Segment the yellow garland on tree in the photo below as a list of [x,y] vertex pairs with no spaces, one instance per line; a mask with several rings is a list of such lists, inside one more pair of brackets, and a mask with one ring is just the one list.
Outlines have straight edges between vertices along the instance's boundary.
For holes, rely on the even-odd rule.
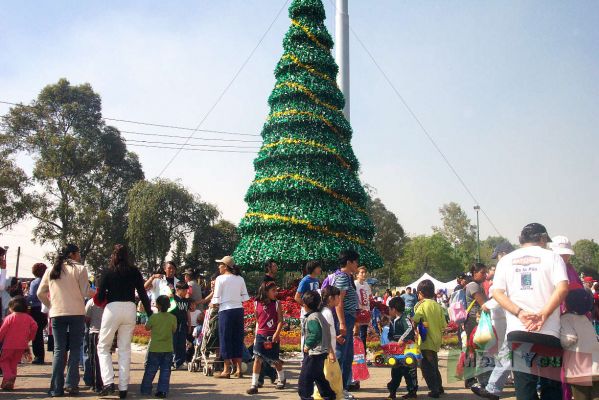
[[253,212],[249,212],[245,214],[246,218],[254,217],[266,220],[275,220],[279,221],[286,222],[296,225],[303,225],[308,229],[351,241],[364,245],[366,244],[366,241],[356,236],[347,234],[342,232],[336,232],[331,230],[324,226],[313,225],[310,221],[306,220],[299,219],[294,217],[289,217],[276,214],[269,214]]
[[319,120],[326,124],[334,133],[338,135],[341,140],[346,140],[341,134],[337,128],[327,119],[321,115],[317,114],[307,111],[301,111],[293,109],[291,110],[282,111],[278,112],[275,112],[268,116],[268,121],[274,118],[288,116],[305,115]]
[[303,93],[307,96],[313,101],[317,104],[321,105],[330,109],[337,112],[341,112],[341,110],[334,106],[318,99],[318,97],[307,88],[300,84],[293,82],[286,81],[282,83],[275,86],[275,88],[279,88],[285,86],[298,90]]
[[329,48],[320,42],[316,36],[309,30],[309,28],[303,25],[297,21],[293,19],[291,19],[291,23],[295,26],[301,29],[308,37],[308,38],[318,46],[322,48],[324,51],[329,52],[330,50]]
[[282,56],[282,59],[290,59],[293,63],[306,70],[312,74],[321,78],[331,83],[337,87],[337,82],[325,74],[317,70],[313,67],[307,64],[302,63],[295,55],[291,54],[286,54]]
[[320,189],[326,193],[350,206],[359,211],[366,214],[366,210],[362,208],[349,198],[334,191],[323,184],[313,179],[297,174],[283,174],[278,176],[262,178],[255,181],[255,183],[261,183],[269,181],[274,182],[281,180],[287,179],[291,179],[296,181],[305,182],[310,184]]
[[351,169],[351,167],[347,161],[342,157],[338,153],[336,150],[313,140],[309,140],[289,138],[284,138],[278,141],[264,145],[261,149],[267,149],[281,145],[286,144],[301,144],[317,148],[334,155],[346,169]]

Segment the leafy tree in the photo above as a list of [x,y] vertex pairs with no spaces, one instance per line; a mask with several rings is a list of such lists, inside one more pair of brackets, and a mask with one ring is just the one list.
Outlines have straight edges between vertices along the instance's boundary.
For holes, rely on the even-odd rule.
[[375,249],[382,258],[384,263],[384,269],[376,272],[376,276],[381,279],[388,281],[390,279],[391,269],[397,262],[401,255],[402,249],[407,239],[403,228],[400,224],[395,214],[387,209],[379,198],[376,198],[369,203],[369,214],[375,226],[375,234],[373,240]]
[[29,180],[24,171],[20,168],[10,159],[7,150],[0,154],[0,204],[3,204],[0,208],[0,230],[8,229],[26,216],[31,205],[31,201],[25,190],[29,184]]
[[186,254],[187,246],[187,241],[185,237],[180,237],[176,239],[175,246],[171,254],[171,259],[178,267],[183,266]]
[[463,264],[467,265],[476,259],[476,226],[471,224],[470,220],[459,204],[451,202],[442,206],[439,210],[441,216],[442,226],[438,227],[434,226],[433,231],[440,234],[450,243],[455,246]]
[[46,86],[30,105],[18,105],[12,108],[5,119],[6,134],[0,143],[4,151],[13,154],[24,151],[34,158],[34,167],[31,179],[34,189],[31,193],[29,214],[39,222],[33,232],[35,240],[42,244],[50,243],[57,249],[67,242],[77,243],[81,250],[82,259],[96,269],[104,265],[114,243],[123,241],[126,228],[126,194],[133,184],[143,178],[143,172],[136,155],[127,151],[126,145],[118,130],[105,124],[102,118],[100,97],[89,84],[73,86],[64,78],[54,84]]
[[187,267],[210,273],[215,270],[215,264],[214,260],[219,259],[226,255],[231,255],[239,242],[239,237],[236,226],[232,223],[226,220],[219,220],[216,224],[205,226],[201,226],[194,232],[194,236],[190,253],[186,256],[185,261]]
[[436,233],[431,236],[425,236],[423,235],[412,238],[405,246],[403,254],[398,263],[395,270],[394,283],[405,284],[410,282],[420,277],[425,272],[439,280],[444,281],[448,281],[453,279],[460,273],[464,271],[463,265],[460,258],[452,244],[441,234]]
[[571,260],[572,264],[578,271],[595,275],[599,272],[599,244],[593,240],[581,239],[576,242],[573,246],[573,249],[575,253]]
[[186,237],[200,227],[207,226],[218,217],[218,211],[214,206],[203,202],[178,183],[164,179],[157,179],[151,182],[147,181],[140,181],[131,189],[128,195],[128,217],[129,223],[126,234],[131,246],[139,260],[143,261],[144,268],[148,271],[154,271],[163,264],[170,249],[177,240]]

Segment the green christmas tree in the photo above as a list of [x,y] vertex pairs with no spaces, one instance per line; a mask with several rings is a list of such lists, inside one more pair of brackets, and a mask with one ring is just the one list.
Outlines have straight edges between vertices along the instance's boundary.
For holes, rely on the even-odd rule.
[[234,254],[236,263],[247,268],[257,267],[270,257],[290,269],[301,269],[308,260],[322,260],[328,268],[334,268],[339,251],[352,248],[360,253],[360,263],[375,268],[382,266],[382,261],[371,245],[375,229],[367,213],[368,197],[357,175],[359,165],[350,144],[352,130],[342,111],[345,100],[336,83],[338,68],[331,54],[333,41],[324,24],[326,16],[321,0],[294,0],[289,9],[291,25],[283,41],[284,53],[275,69],[276,84],[269,99],[270,111],[262,131],[263,144],[254,163],[256,176],[245,197],[249,209],[239,225],[241,240]]

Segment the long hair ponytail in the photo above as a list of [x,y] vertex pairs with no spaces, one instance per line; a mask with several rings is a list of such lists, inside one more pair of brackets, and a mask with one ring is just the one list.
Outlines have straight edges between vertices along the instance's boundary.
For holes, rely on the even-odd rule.
[[60,279],[63,264],[69,259],[71,254],[79,252],[78,246],[72,244],[68,244],[63,247],[58,255],[55,260],[51,271],[49,277],[51,280]]

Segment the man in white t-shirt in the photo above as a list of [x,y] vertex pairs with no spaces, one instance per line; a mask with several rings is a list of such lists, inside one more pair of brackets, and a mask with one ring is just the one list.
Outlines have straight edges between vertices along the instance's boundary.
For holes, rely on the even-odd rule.
[[[520,243],[522,247],[504,256],[498,263],[493,284],[493,297],[506,310],[507,340],[512,343],[534,344],[560,348],[560,323],[559,306],[563,301],[568,291],[568,281],[565,263],[560,256],[545,248],[550,239],[545,226],[532,222],[524,227],[520,236]],[[532,367],[530,360],[524,359],[532,354],[520,351],[513,354],[514,372],[514,382],[517,399],[530,399],[537,398],[537,376],[517,366],[525,365]],[[561,399],[561,382],[541,376],[540,383],[542,398],[553,399]],[[519,349],[531,348],[521,344]]]
[[144,284],[144,288],[151,294],[150,299],[152,303],[152,307],[154,308],[156,299],[161,295],[173,296],[175,292],[175,287],[179,280],[175,276],[177,267],[174,262],[168,261],[163,265],[164,274],[158,273],[151,276]]
[[[356,292],[358,296],[358,310],[364,310],[370,312],[370,299],[372,292],[370,285],[366,282],[367,276],[367,268],[361,265],[358,269],[357,278],[354,282],[356,287]],[[370,317],[367,323],[358,325],[357,322],[354,329],[354,334],[358,334],[364,344],[364,348],[366,349],[366,342]]]

